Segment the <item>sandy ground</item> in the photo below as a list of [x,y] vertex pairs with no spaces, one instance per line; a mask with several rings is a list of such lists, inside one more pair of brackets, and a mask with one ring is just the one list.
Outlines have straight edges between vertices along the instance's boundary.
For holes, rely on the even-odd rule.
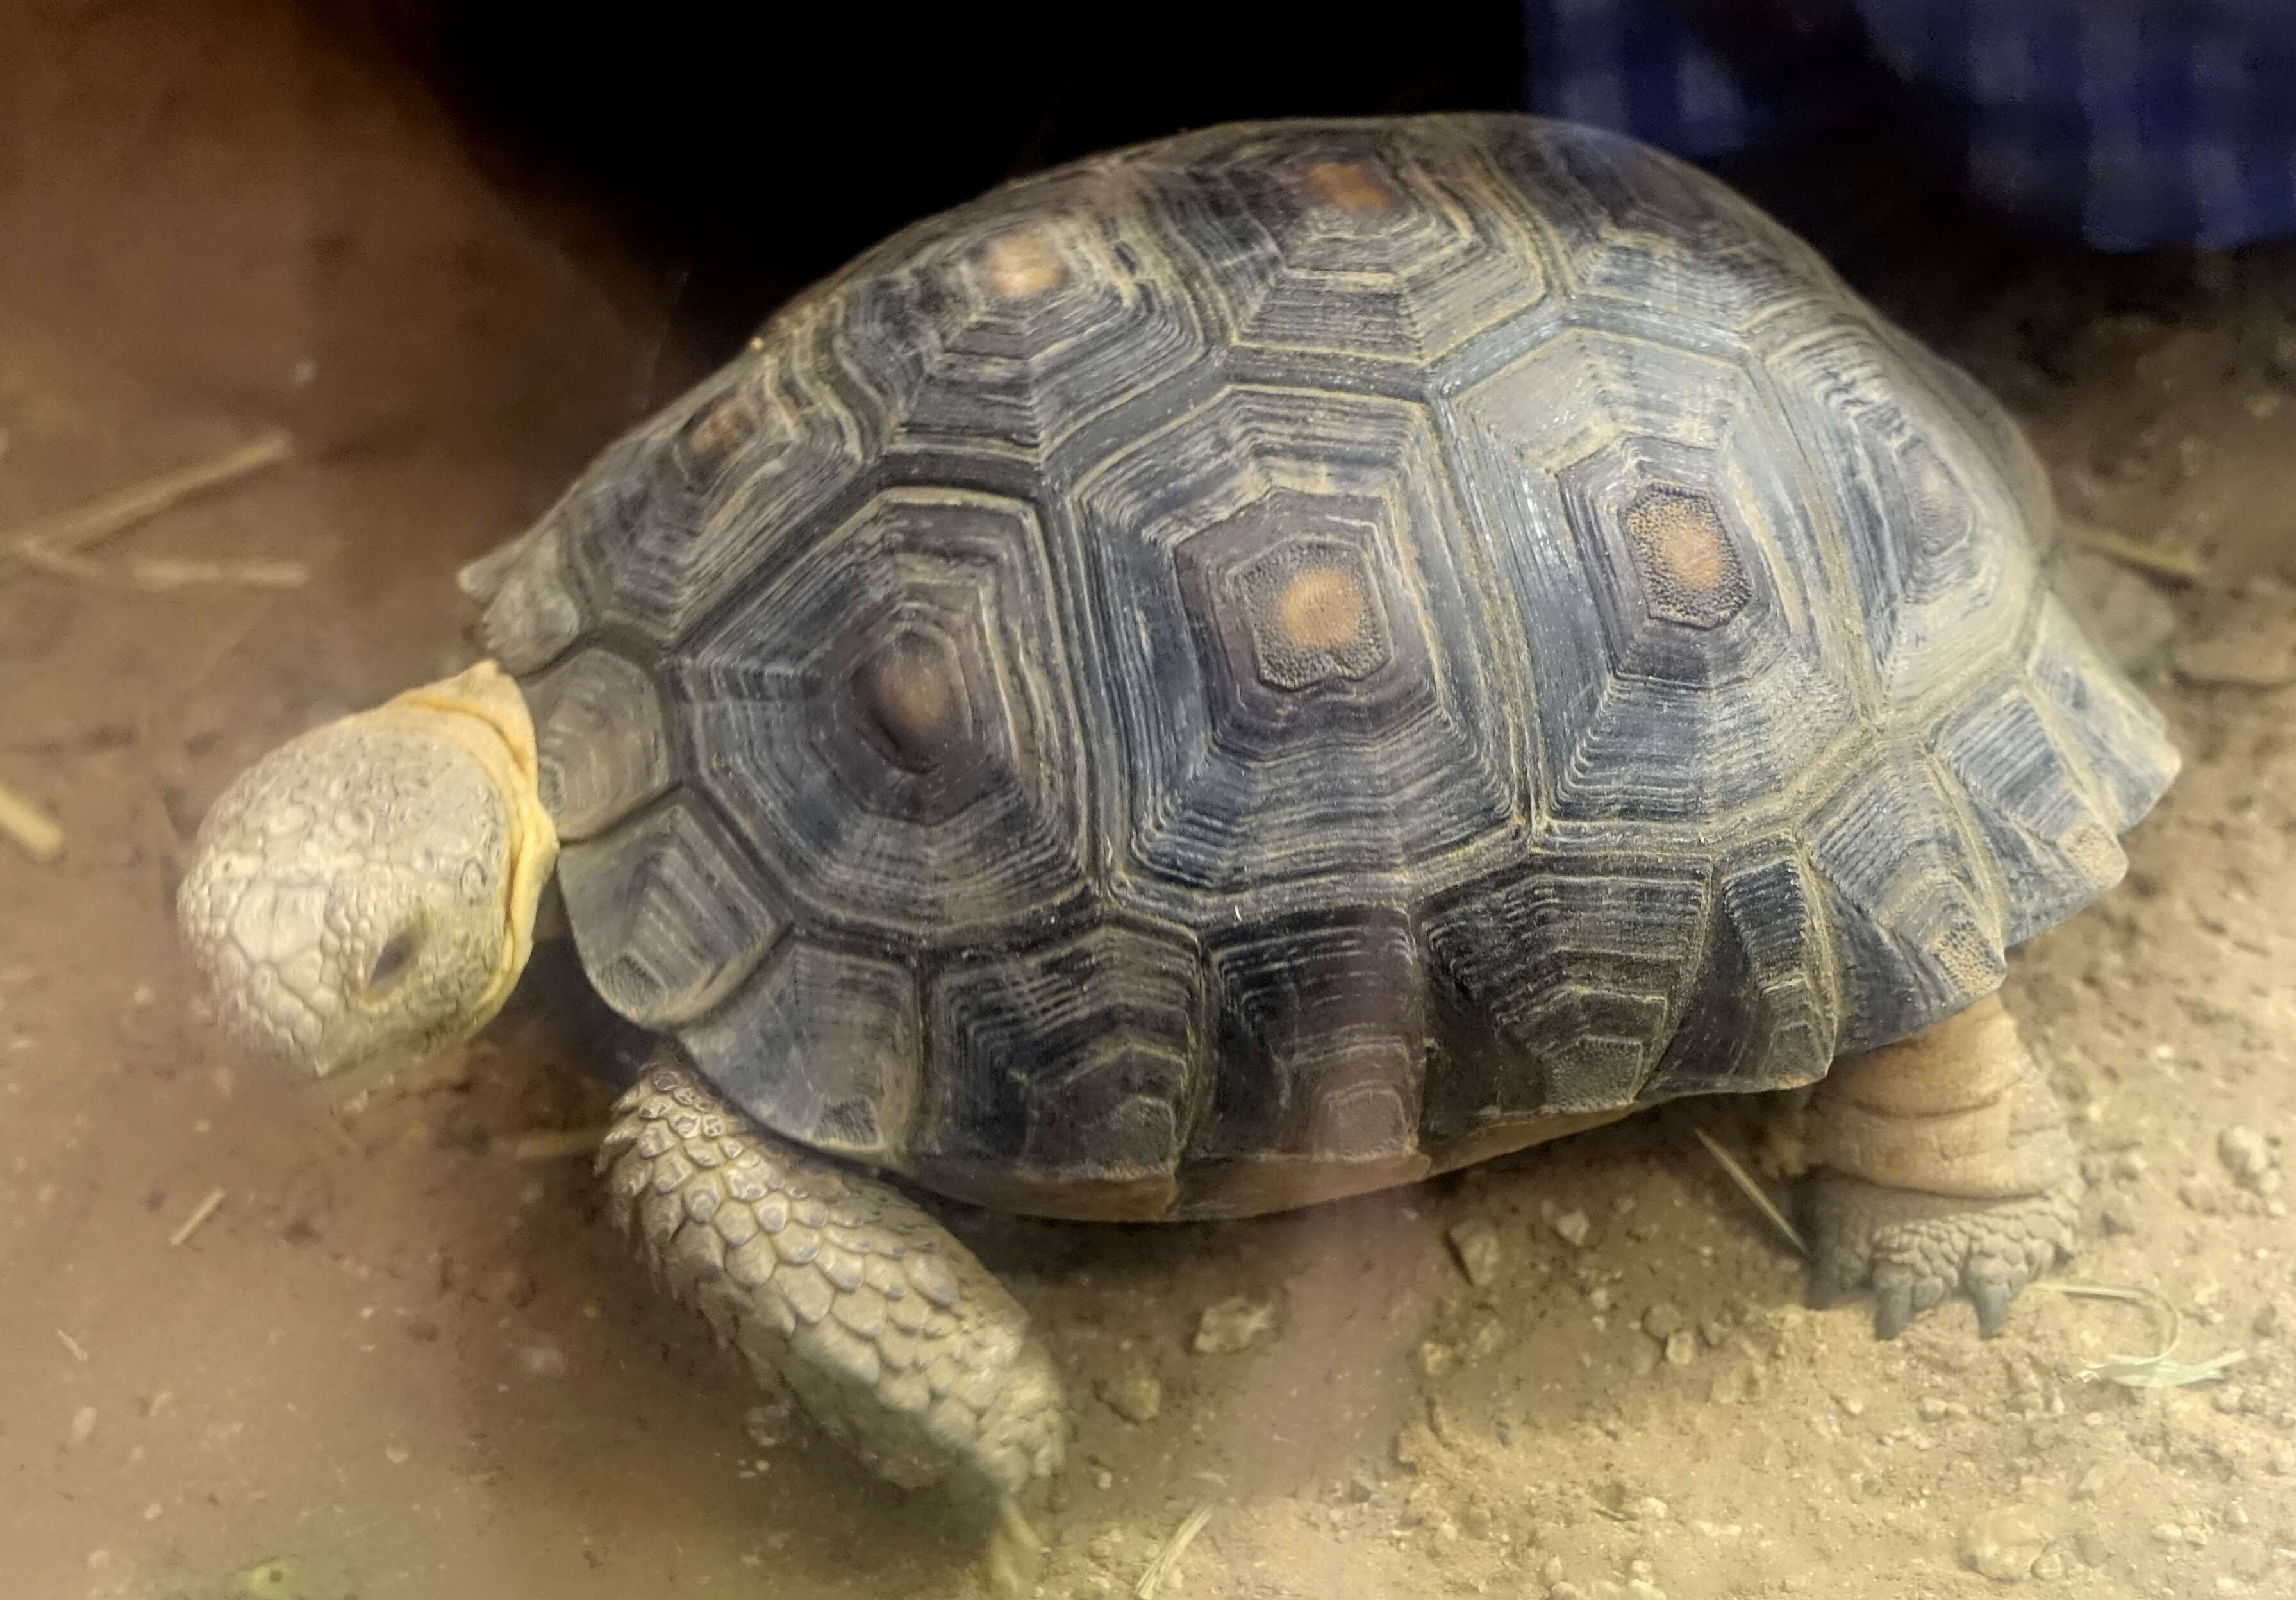
[[[606,1229],[583,1161],[521,1158],[521,1136],[594,1123],[605,1101],[542,993],[406,1095],[341,1127],[249,1073],[193,1021],[167,910],[183,840],[223,781],[276,740],[463,659],[451,570],[535,514],[580,461],[705,352],[665,349],[658,278],[563,209],[492,186],[418,92],[364,70],[268,5],[20,8],[0,63],[0,523],[37,516],[284,425],[303,447],[297,463],[148,524],[104,554],[305,562],[306,587],[137,593],[0,571],[0,776],[62,819],[70,846],[46,866],[0,848],[0,1594],[34,1597],[929,1596],[972,1594],[970,1525],[937,1497],[889,1489],[768,1406]],[[2188,773],[2133,841],[2129,883],[2015,957],[2007,997],[2075,1109],[2093,1182],[2080,1281],[2154,1290],[2183,1312],[2183,1358],[2245,1352],[2218,1383],[2143,1391],[2095,1379],[2086,1365],[2155,1343],[2143,1307],[2031,1292],[1990,1344],[1956,1304],[1882,1345],[1857,1309],[1802,1309],[1798,1266],[1699,1150],[1694,1128],[1757,1148],[1753,1107],[1691,1104],[1431,1186],[1254,1224],[1133,1231],[950,1217],[1027,1302],[1069,1377],[1078,1423],[1072,1467],[1041,1513],[1048,1596],[1126,1595],[1190,1512],[1211,1514],[1163,1593],[1193,1596],[1973,1596],[2008,1581],[2093,1596],[2296,1594],[2296,1241],[2281,1190],[2296,1082],[2296,261],[2266,252],[2161,268],[2031,261],[1976,286],[1915,259],[1874,288],[2023,412],[2079,515],[2191,553],[2206,579],[2169,588],[2093,562],[2077,574],[2169,714]],[[1245,1350],[1196,1353],[1201,1313],[1241,1295],[1271,1314]]]

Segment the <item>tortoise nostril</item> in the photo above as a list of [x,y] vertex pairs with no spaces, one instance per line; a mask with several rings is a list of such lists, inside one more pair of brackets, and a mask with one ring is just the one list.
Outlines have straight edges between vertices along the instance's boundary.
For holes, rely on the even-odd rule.
[[385,989],[402,975],[410,965],[416,948],[417,938],[415,931],[410,928],[397,932],[385,943],[378,953],[367,975],[365,987],[371,991]]

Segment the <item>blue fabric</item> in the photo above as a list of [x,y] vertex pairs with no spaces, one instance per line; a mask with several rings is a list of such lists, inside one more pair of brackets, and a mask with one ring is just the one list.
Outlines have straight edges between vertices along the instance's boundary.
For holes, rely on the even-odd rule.
[[1763,45],[1702,32],[1677,0],[1527,0],[1528,102],[1533,111],[1608,127],[1695,159],[1809,138],[1889,94],[1904,108],[1913,136],[1932,140],[1973,199],[2023,222],[2112,250],[2180,244],[2218,248],[2296,232],[2296,0],[1741,0],[1705,11],[1800,14],[1804,27]]

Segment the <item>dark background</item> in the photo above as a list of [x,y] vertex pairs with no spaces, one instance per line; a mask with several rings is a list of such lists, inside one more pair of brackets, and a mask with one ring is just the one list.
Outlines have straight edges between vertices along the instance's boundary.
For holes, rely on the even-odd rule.
[[1393,10],[1201,3],[1095,6],[734,8],[615,4],[578,20],[561,4],[364,0],[338,14],[424,78],[498,160],[520,167],[521,181],[570,184],[622,218],[638,246],[683,278],[684,319],[746,329],[771,298],[823,274],[900,226],[1043,166],[1190,127],[1248,118],[1510,109],[1521,102],[1521,24],[1514,4],[1444,0]]

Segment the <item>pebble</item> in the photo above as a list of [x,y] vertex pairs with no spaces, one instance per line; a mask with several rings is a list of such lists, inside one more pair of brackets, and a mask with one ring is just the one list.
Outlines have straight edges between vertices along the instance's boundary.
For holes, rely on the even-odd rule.
[[1964,1564],[1983,1576],[1999,1581],[2018,1581],[2031,1576],[2036,1563],[2050,1544],[2050,1531],[2040,1513],[2029,1506],[2009,1505],[1982,1512],[1961,1532],[1958,1550]]
[[2100,1212],[2100,1224],[2107,1235],[2133,1235],[2138,1231],[2138,1218],[2136,1207],[2126,1198],[2115,1196],[2105,1202]]
[[70,1441],[73,1446],[84,1445],[90,1440],[96,1427],[98,1413],[94,1406],[83,1406],[75,1412],[70,1421],[69,1432]]
[[1447,1234],[1461,1267],[1470,1284],[1478,1288],[1490,1285],[1498,1276],[1504,1253],[1496,1230],[1486,1219],[1472,1218],[1455,1224]]
[[1550,1585],[1547,1590],[1548,1600],[1587,1600],[1585,1591],[1569,1581],[1559,1581]]
[[1669,1302],[1660,1301],[1647,1309],[1643,1318],[1644,1331],[1664,1344],[1674,1333],[1685,1328],[1685,1319],[1679,1309]]
[[750,1407],[744,1411],[742,1421],[746,1436],[760,1449],[774,1449],[788,1442],[795,1432],[794,1407],[786,1396],[773,1401]]
[[1275,1309],[1271,1302],[1238,1295],[1203,1309],[1192,1343],[1197,1354],[1231,1354],[1244,1350],[1274,1327]]
[[1136,1371],[1102,1385],[1100,1391],[1103,1399],[1119,1416],[1136,1424],[1144,1424],[1155,1418],[1160,1411],[1161,1393],[1160,1382],[1152,1372]]
[[2276,1162],[2265,1137],[2251,1127],[2235,1126],[2224,1130],[2218,1139],[2218,1155],[2222,1164],[2243,1187],[2258,1192]]
[[569,1364],[564,1353],[554,1344],[538,1343],[521,1347],[516,1352],[519,1364],[528,1374],[537,1379],[553,1380],[564,1377],[569,1370]]
[[1551,1225],[1556,1234],[1575,1248],[1584,1248],[1591,1228],[1589,1219],[1583,1210],[1574,1210],[1558,1215],[1552,1221]]
[[2206,1176],[2197,1176],[2180,1184],[2177,1191],[2179,1198],[2187,1208],[2203,1216],[2218,1217],[2228,1215],[2233,1210],[2233,1194],[2218,1182]]

